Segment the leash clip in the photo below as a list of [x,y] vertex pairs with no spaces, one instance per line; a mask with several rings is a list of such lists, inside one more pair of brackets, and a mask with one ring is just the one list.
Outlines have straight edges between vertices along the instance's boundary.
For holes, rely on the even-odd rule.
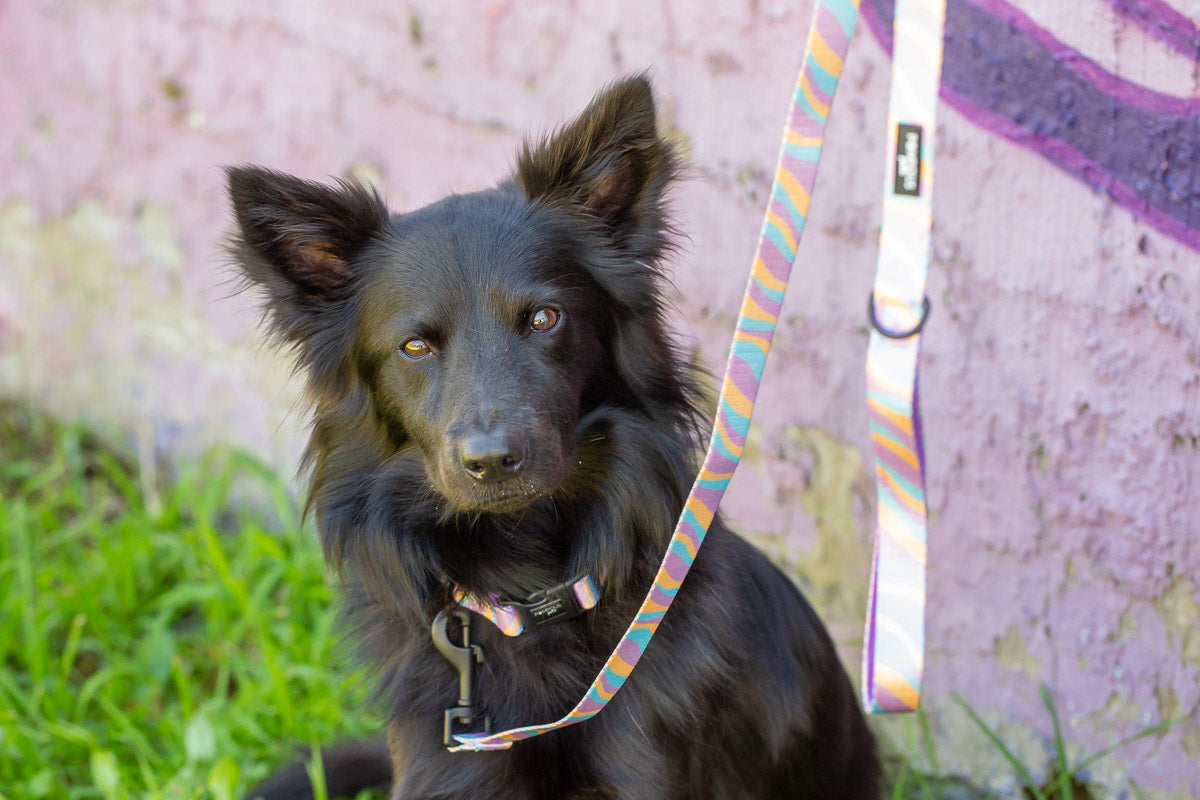
[[[434,646],[459,674],[459,694],[457,704],[444,712],[443,740],[446,747],[455,747],[460,743],[453,737],[457,733],[490,733],[490,721],[487,716],[479,716],[473,705],[474,664],[484,662],[483,650],[479,645],[470,643],[470,616],[464,609],[455,608],[439,611],[432,624],[431,631]],[[458,619],[460,625],[462,645],[456,645],[450,641],[448,633],[450,618]],[[480,730],[470,730],[476,725],[482,725]],[[466,730],[455,728],[465,726]]]

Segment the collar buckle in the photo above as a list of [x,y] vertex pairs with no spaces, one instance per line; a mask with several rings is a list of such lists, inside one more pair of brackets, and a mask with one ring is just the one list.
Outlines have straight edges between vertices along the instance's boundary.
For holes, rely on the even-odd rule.
[[599,592],[595,581],[588,575],[538,591],[521,601],[502,599],[494,595],[483,597],[468,593],[457,587],[453,587],[453,598],[458,605],[489,619],[505,636],[519,636],[524,632],[558,622],[571,619],[594,607],[599,602]]
[[581,614],[587,609],[580,604],[574,592],[574,580],[539,591],[531,595],[523,602],[504,600],[504,604],[517,609],[527,631],[572,618]]

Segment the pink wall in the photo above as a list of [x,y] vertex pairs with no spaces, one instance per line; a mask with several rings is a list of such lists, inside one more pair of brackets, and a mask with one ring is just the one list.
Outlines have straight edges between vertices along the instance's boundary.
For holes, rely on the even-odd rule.
[[[662,121],[683,141],[693,168],[676,195],[676,218],[688,237],[676,270],[680,329],[713,370],[723,364],[811,8],[810,2],[545,2],[294,4],[188,3],[0,3],[0,392],[121,429],[164,451],[193,451],[220,441],[250,447],[290,471],[302,439],[297,387],[280,355],[260,348],[249,297],[230,297],[221,242],[228,229],[220,165],[254,161],[314,178],[352,173],[377,183],[397,210],[487,185],[505,173],[525,131],[540,131],[578,111],[601,84],[649,66],[660,94]],[[1050,687],[1074,755],[1082,757],[1160,720],[1196,711],[1200,692],[1200,241],[1200,75],[1195,0],[1077,0],[1055,3],[950,0],[930,286],[934,307],[922,363],[932,515],[927,700],[943,765],[1010,793],[1000,758],[947,697],[962,694],[1034,768],[1046,765],[1048,722],[1036,685]],[[856,663],[874,497],[866,462],[864,303],[874,268],[889,67],[886,0],[863,0],[864,17],[849,56],[795,279],[762,393],[750,454],[725,504],[726,514],[798,577]],[[1144,740],[1093,766],[1090,778],[1118,790],[1135,781],[1148,798],[1200,796],[1200,725],[1195,714],[1163,736]],[[880,728],[904,747],[906,722],[886,719]]]

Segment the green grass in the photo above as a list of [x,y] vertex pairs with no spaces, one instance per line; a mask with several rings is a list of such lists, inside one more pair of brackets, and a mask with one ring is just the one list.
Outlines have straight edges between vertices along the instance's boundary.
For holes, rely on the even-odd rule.
[[[1089,768],[1127,745],[1144,738],[1163,734],[1176,725],[1189,719],[1193,712],[1147,727],[1077,761],[1071,761],[1057,711],[1047,687],[1043,685],[1037,690],[1052,724],[1052,737],[1047,743],[1050,756],[1049,768],[1040,782],[1033,777],[1042,767],[1032,767],[1022,762],[996,731],[985,722],[978,712],[957,695],[952,695],[952,700],[985,737],[1020,782],[1022,797],[1031,800],[1089,800],[1097,796],[1085,781]],[[891,779],[887,797],[891,800],[943,800],[950,791],[956,797],[988,798],[987,794],[954,777],[944,776],[933,743],[933,736],[928,716],[919,708],[906,722],[906,752],[921,754],[910,763],[893,752],[886,755]],[[1128,786],[1129,797],[1143,798],[1140,788],[1132,780]]]
[[[254,458],[235,452],[217,453],[188,466],[165,488],[83,428],[55,425],[10,406],[0,405],[0,800],[52,798],[209,798],[231,800],[285,762],[304,756],[314,777],[322,774],[317,746],[377,734],[382,719],[367,706],[364,679],[349,670],[350,659],[337,630],[337,606],[313,532],[303,526],[284,482]],[[1041,783],[973,709],[954,698],[1007,762],[1031,800],[1082,800],[1092,796],[1078,778],[1088,767],[1133,740],[1162,733],[1179,720],[1160,723],[1075,763],[1070,763],[1055,708],[1044,686],[1040,694],[1053,724],[1053,767]],[[921,754],[911,762],[889,755],[890,800],[926,800],[985,795],[942,773],[927,717],[921,711],[908,719],[906,752]]]
[[[1043,684],[1039,689],[1039,696],[1050,717],[1053,731],[1052,748],[1052,765],[1049,773],[1041,783],[1035,780],[1031,770],[1018,759],[1001,739],[960,696],[953,696],[954,701],[997,749],[1022,782],[1024,796],[1033,800],[1088,800],[1093,797],[1083,778],[1091,766],[1127,745],[1144,738],[1164,734],[1173,727],[1189,719],[1192,712],[1171,720],[1165,720],[1136,732],[1074,763],[1070,760],[1057,711],[1047,687]],[[1129,789],[1134,797],[1141,797],[1141,790],[1131,781]]]
[[[321,554],[311,531],[301,526],[296,508],[283,483],[258,461],[239,453],[216,454],[184,470],[168,489],[144,489],[138,470],[79,428],[54,426],[11,407],[0,407],[0,798],[231,798],[312,745],[377,733],[380,720],[366,708],[363,680],[348,671],[349,658],[337,631],[337,605],[324,575]],[[239,511],[231,496],[256,499],[255,509]]]

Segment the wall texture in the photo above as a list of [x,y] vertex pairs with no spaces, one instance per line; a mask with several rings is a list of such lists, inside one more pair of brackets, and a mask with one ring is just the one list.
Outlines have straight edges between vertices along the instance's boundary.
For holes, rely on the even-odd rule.
[[[193,452],[218,441],[249,447],[290,470],[302,440],[297,384],[280,354],[261,348],[249,298],[231,295],[221,243],[228,229],[220,165],[256,161],[313,178],[350,174],[376,183],[399,211],[502,177],[522,137],[573,115],[603,82],[648,66],[660,93],[662,121],[688,150],[690,178],[676,193],[676,218],[688,237],[676,268],[680,332],[714,371],[723,364],[811,8],[811,2],[687,0],[609,2],[281,3],[0,2],[0,392],[125,431],[147,452]],[[1200,796],[1200,204],[1200,3],[1195,0],[949,0],[930,291],[935,306],[922,363],[932,521],[927,702],[941,764],[1007,795],[1016,791],[999,756],[948,698],[958,693],[1035,769],[1048,768],[1050,721],[1036,690],[1044,682],[1062,719],[1071,754],[1080,759],[1163,719],[1187,717],[1164,735],[1145,738],[1092,765],[1089,778],[1116,794],[1135,785],[1149,798]],[[873,271],[882,175],[892,0],[864,0],[784,321],[765,380],[749,454],[725,504],[726,514],[798,577],[856,664],[873,507],[864,398],[865,300]],[[885,719],[880,728],[906,748],[908,722]]]

